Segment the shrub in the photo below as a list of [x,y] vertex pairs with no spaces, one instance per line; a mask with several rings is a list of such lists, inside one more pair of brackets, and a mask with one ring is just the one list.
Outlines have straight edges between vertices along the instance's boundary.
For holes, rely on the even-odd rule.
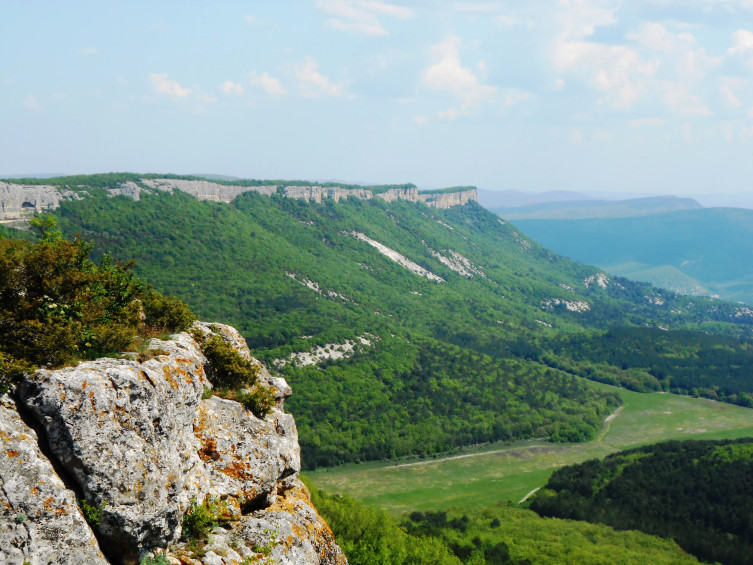
[[98,264],[88,258],[93,246],[82,240],[64,241],[55,229],[54,218],[40,218],[34,224],[42,238],[35,244],[23,241],[0,240],[0,381],[0,391],[6,390],[16,378],[40,365],[55,367],[80,360],[116,354],[132,348],[140,332],[159,330],[177,331],[186,329],[193,319],[190,310],[177,299],[163,296],[136,279],[132,271],[132,264],[121,264],[106,254]]
[[239,392],[235,399],[242,404],[256,416],[263,419],[273,408],[275,399],[272,390],[260,384],[256,384],[249,392]]
[[221,336],[213,335],[200,341],[202,350],[210,365],[209,378],[213,385],[221,387],[231,387],[254,386],[258,375],[258,367],[250,361],[244,358],[227,342]]
[[0,395],[8,391],[9,386],[15,382],[26,373],[31,372],[35,370],[35,366],[24,360],[17,359],[11,355],[0,352]]
[[168,331],[177,332],[186,331],[191,325],[196,318],[189,308],[179,299],[175,297],[163,295],[157,292],[152,287],[148,287],[142,299],[145,326],[153,331]]

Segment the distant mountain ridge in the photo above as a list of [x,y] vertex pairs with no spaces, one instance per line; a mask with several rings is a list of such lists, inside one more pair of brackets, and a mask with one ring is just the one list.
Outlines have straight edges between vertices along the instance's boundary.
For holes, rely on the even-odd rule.
[[753,210],[729,208],[705,208],[694,210],[678,211],[642,217],[601,219],[563,220],[516,220],[515,224],[531,237],[557,252],[577,260],[596,265],[612,273],[638,280],[644,280],[665,288],[692,295],[717,295],[725,299],[753,303]]
[[592,218],[610,218],[644,216],[682,210],[692,210],[702,208],[701,204],[691,198],[682,198],[674,196],[656,196],[613,201],[609,200],[595,200],[581,199],[577,200],[548,202],[521,206],[507,207],[488,207],[503,218],[511,220],[536,219],[549,219],[570,220]]

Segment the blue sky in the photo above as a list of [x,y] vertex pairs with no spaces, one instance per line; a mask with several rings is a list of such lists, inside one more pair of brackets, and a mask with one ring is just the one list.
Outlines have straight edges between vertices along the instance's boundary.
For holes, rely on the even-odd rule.
[[422,188],[473,184],[486,189],[607,191],[644,193],[753,193],[753,0],[683,0],[419,1],[341,0],[289,1],[68,1],[0,0],[0,175],[121,171],[225,174],[249,178],[324,179],[375,183],[414,182]]

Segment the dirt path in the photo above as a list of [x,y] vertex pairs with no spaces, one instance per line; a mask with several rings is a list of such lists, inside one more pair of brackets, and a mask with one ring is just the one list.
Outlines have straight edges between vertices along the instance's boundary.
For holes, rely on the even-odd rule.
[[598,436],[595,441],[598,442],[602,442],[610,430],[611,428],[611,422],[624,410],[624,405],[617,408],[616,411],[609,415],[605,420],[605,424],[602,430]]
[[518,504],[522,504],[524,502],[541,488],[542,487],[538,487],[532,490],[521,499],[518,503]]

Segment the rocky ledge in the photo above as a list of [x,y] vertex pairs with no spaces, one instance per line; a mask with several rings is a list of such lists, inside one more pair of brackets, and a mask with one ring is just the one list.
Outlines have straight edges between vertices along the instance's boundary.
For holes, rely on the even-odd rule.
[[[300,454],[294,418],[283,410],[283,402],[292,392],[284,380],[272,377],[261,365],[259,380],[275,392],[275,406],[264,419],[257,418],[240,404],[211,395],[207,377],[208,363],[191,334],[181,333],[168,340],[151,340],[148,351],[137,359],[101,359],[58,370],[41,370],[27,377],[12,394],[0,397],[0,562],[18,565],[100,563],[133,564],[150,558],[174,564],[347,564],[330,530],[311,503],[306,489],[299,479]],[[220,511],[221,522],[200,545],[181,538],[186,513],[202,503]],[[226,325],[196,323],[197,330],[219,334],[243,356],[252,359],[241,335]]]

